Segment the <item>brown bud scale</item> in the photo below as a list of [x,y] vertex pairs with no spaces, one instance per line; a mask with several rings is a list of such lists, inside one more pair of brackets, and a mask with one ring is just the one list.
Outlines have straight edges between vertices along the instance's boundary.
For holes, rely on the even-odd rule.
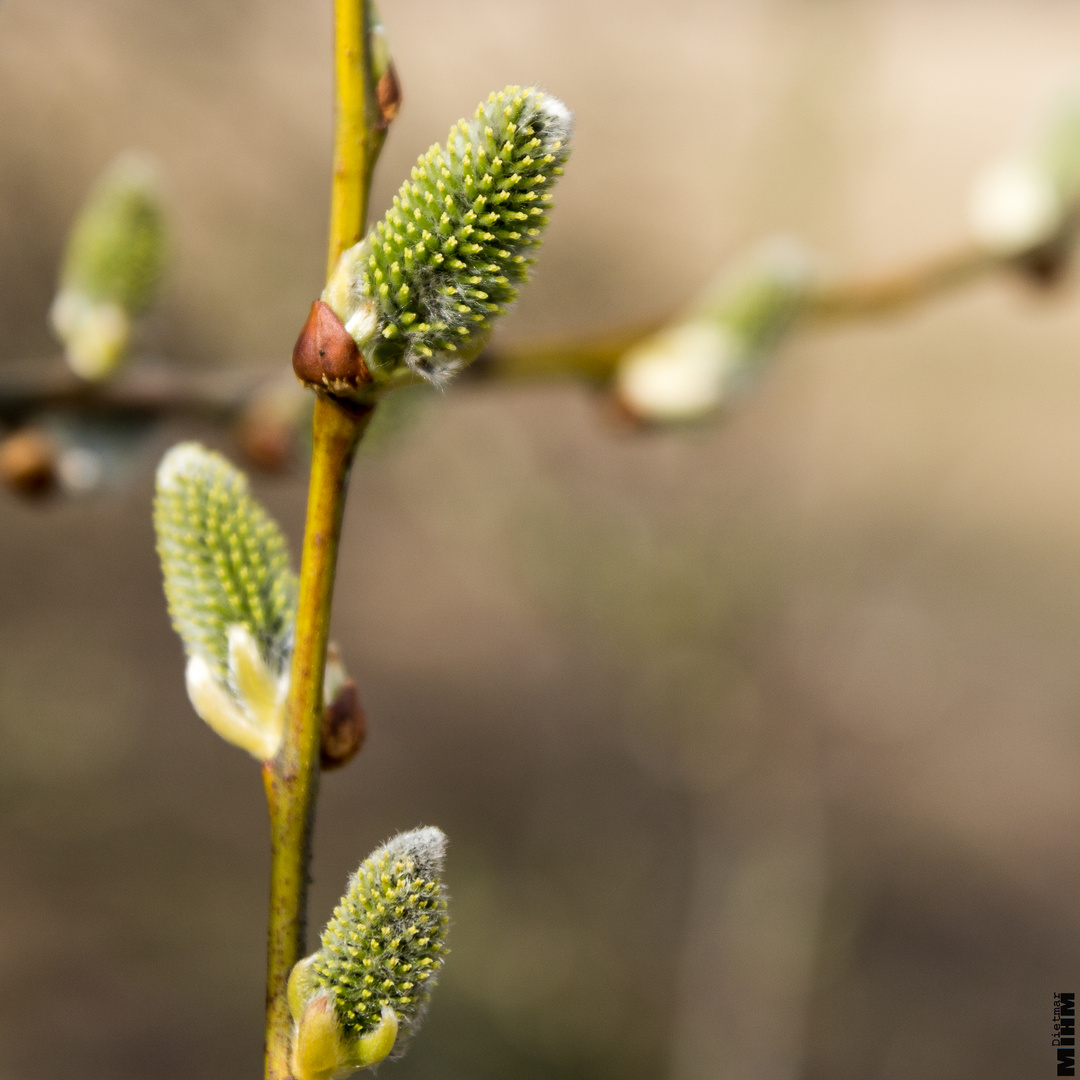
[[57,477],[57,453],[52,441],[43,433],[29,428],[15,432],[0,442],[0,480],[13,491],[25,496],[36,496],[48,493],[55,486]]
[[294,371],[299,379],[308,386],[328,392],[336,396],[350,396],[363,385],[372,383],[372,377],[355,342],[335,312],[323,301],[315,301],[294,347],[292,357]]
[[381,127],[388,127],[398,114],[402,101],[402,93],[400,84],[394,64],[390,61],[388,68],[379,79],[376,88],[376,94],[382,123]]
[[356,682],[350,679],[342,684],[330,704],[324,709],[321,725],[320,753],[321,765],[324,771],[338,768],[350,761],[362,747],[367,733],[366,716],[360,701]]

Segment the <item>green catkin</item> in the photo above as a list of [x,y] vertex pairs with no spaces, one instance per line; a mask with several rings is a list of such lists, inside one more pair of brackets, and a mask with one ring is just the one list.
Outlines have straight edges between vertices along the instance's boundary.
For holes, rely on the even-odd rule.
[[812,259],[799,245],[778,238],[762,246],[749,260],[727,273],[683,318],[634,346],[621,359],[615,378],[615,392],[622,405],[637,419],[651,424],[700,419],[725,403],[750,383],[755,373],[765,363],[803,308],[813,273]]
[[90,301],[114,302],[132,316],[140,314],[149,307],[155,295],[163,267],[165,242],[162,202],[155,167],[140,155],[128,154],[117,159],[103,175],[91,193],[72,229],[61,274],[61,287],[76,290]]
[[362,243],[342,257],[351,267],[347,301],[323,294],[356,339],[377,385],[400,379],[404,367],[438,385],[475,354],[486,340],[495,319],[512,304],[527,276],[548,219],[552,189],[569,155],[572,116],[559,100],[535,88],[509,86],[478,106],[472,122],[462,120],[450,130],[445,147],[435,143],[420,159],[394,199],[392,207]]
[[320,950],[312,957],[308,995],[327,989],[333,994],[337,1018],[346,1039],[355,1039],[377,1028],[384,1006],[393,1009],[400,1023],[394,1054],[403,1052],[409,1035],[418,1027],[446,953],[444,941],[448,924],[447,899],[442,879],[446,837],[438,828],[427,827],[400,834],[371,854],[350,879],[349,887],[322,934]]
[[246,477],[222,456],[190,441],[173,447],[162,460],[157,475],[154,521],[171,620],[189,656],[201,656],[222,676],[228,668],[228,629],[239,624],[249,631],[267,662],[280,670],[289,655],[296,600],[296,580],[290,569],[286,542],[275,522],[251,496]]
[[784,238],[776,238],[762,245],[745,264],[724,278],[714,294],[701,305],[701,315],[722,325],[734,339],[749,365],[762,357],[782,338],[803,306],[812,272],[812,258],[798,243]]
[[57,292],[49,311],[50,325],[64,345],[65,359],[80,378],[94,382],[109,377],[126,358],[132,341],[134,320],[152,305],[162,274],[166,244],[163,208],[155,164],[140,155],[128,152],[114,161],[95,186],[71,230]]

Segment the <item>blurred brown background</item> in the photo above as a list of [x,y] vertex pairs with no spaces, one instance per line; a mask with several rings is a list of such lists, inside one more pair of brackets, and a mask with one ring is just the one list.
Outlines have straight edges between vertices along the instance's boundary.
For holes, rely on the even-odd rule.
[[[900,318],[797,334],[755,394],[720,422],[686,432],[632,435],[614,426],[593,395],[573,384],[458,387],[357,469],[345,529],[334,630],[369,708],[370,743],[358,762],[323,781],[311,919],[319,927],[359,859],[396,829],[437,822],[451,835],[452,954],[423,1035],[383,1076],[453,1080],[947,1080],[1052,1076],[1051,993],[1078,988],[1080,941],[1080,295],[1072,282],[1049,298],[994,280]],[[506,338],[609,326],[670,310],[756,237],[783,229],[801,235],[836,271],[880,270],[963,239],[968,185],[979,166],[1022,141],[1056,93],[1080,81],[1080,8],[1066,0],[733,0],[665,3],[384,0],[384,15],[406,95],[375,180],[374,209],[383,209],[412,160],[490,90],[511,82],[538,82],[578,112],[577,144],[534,282],[503,329]],[[258,770],[199,723],[184,698],[181,649],[167,622],[150,526],[152,464],[169,441],[195,435],[230,451],[228,433],[179,425],[160,433],[128,488],[100,498],[33,506],[0,497],[0,1080],[259,1075],[267,857]],[[161,158],[170,182],[175,242],[166,298],[144,333],[146,351],[194,366],[283,364],[323,272],[330,134],[330,4],[325,0],[6,2],[0,5],[0,361],[55,354],[45,320],[66,228],[88,185],[117,150],[138,145]],[[305,487],[300,474],[255,484],[298,548]]]

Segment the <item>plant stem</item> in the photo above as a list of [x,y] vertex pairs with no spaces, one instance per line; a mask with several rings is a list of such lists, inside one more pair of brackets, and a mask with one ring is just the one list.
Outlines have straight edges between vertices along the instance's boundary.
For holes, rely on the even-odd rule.
[[634,345],[661,329],[667,320],[658,319],[652,322],[572,338],[568,337],[494,345],[482,353],[475,363],[466,369],[465,377],[486,380],[511,380],[574,377],[600,384],[609,381],[624,353]]
[[368,4],[363,0],[334,0],[335,36],[336,121],[327,276],[332,274],[342,252],[362,238],[366,221],[368,196],[373,169],[385,138],[386,128],[380,121],[371,75],[371,65]]
[[[288,975],[305,950],[305,928],[312,828],[317,793],[323,686],[337,554],[350,467],[373,406],[359,405],[318,394],[314,410],[312,460],[284,741],[278,758],[263,767],[271,825],[271,871],[266,1016],[265,1080],[286,1080],[289,1076],[289,1046],[292,1023],[286,996]],[[360,239],[365,223],[370,177],[383,136],[374,129],[367,0],[335,0],[336,131],[328,263],[332,272],[340,253]]]
[[[170,416],[188,414],[227,420],[239,414],[276,375],[234,371],[211,376],[170,368],[125,371],[107,382],[89,384],[75,377],[63,362],[30,361],[5,365],[0,374],[0,419],[17,424],[45,409],[81,415]],[[888,272],[821,284],[810,292],[801,317],[807,323],[833,323],[894,314],[995,273],[1017,272],[1038,249],[1009,256],[989,254],[973,248],[958,248]],[[599,333],[493,345],[467,370],[467,377],[482,380],[511,380],[574,377],[600,384],[610,380],[626,350],[669,323],[673,316]],[[342,213],[334,219],[356,230],[330,245],[334,258],[358,236],[360,217],[343,213],[349,201],[341,197]],[[359,166],[350,158],[334,176],[360,178],[366,196],[370,164]],[[369,151],[377,154],[384,132],[377,126],[369,129]],[[1037,284],[1053,284],[1053,279],[1042,281],[1027,274]]]
[[282,1080],[289,1076],[288,1055],[291,1023],[285,994],[288,975],[303,953],[311,830],[318,784],[319,741],[323,683],[338,544],[350,467],[359,438],[371,414],[371,407],[356,408],[321,394],[317,399],[313,424],[314,442],[285,738],[280,756],[263,767],[270,814],[272,860],[267,995],[266,1080]]
[[820,286],[810,294],[805,311],[806,316],[813,319],[830,320],[885,314],[907,307],[983,276],[991,271],[1009,268],[1016,259],[991,254],[973,247],[955,250],[917,264],[874,277],[848,280]]

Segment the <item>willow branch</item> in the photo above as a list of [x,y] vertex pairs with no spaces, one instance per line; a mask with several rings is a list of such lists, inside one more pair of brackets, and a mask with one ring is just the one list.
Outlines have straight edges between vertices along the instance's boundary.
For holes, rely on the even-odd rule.
[[288,1061],[291,1022],[286,995],[288,975],[303,953],[311,834],[318,783],[320,720],[333,586],[349,469],[370,411],[352,411],[321,395],[316,402],[313,424],[314,443],[285,736],[280,756],[263,767],[270,815],[272,852],[267,991],[266,1080],[284,1080],[290,1075]]
[[561,377],[573,377],[600,384],[608,381],[622,356],[633,346],[661,328],[665,321],[659,319],[648,323],[576,337],[562,337],[530,342],[514,342],[489,346],[465,372],[467,379],[495,380],[549,379]]
[[[313,416],[313,451],[284,742],[279,757],[263,769],[271,821],[271,867],[266,1030],[266,1080],[287,1080],[291,1021],[286,995],[288,975],[304,951],[311,832],[318,784],[320,720],[333,588],[339,539],[351,462],[371,412],[319,394]],[[375,104],[369,47],[368,10],[365,0],[335,0],[336,129],[328,266],[333,269],[341,252],[362,238],[371,172],[382,140],[372,127]]]
[[[241,413],[279,374],[264,371],[196,372],[160,365],[147,368],[133,367],[104,383],[90,385],[72,375],[63,363],[34,363],[0,365],[0,421],[16,422],[43,410],[56,409],[88,414],[186,415],[230,419]],[[887,272],[817,285],[807,298],[802,317],[805,322],[829,324],[898,314],[997,273],[1022,271],[1038,283],[1053,283],[1067,255],[1071,234],[1064,234],[1051,242],[1014,256],[1000,256],[968,246]],[[592,334],[492,345],[468,370],[465,378],[488,381],[573,377],[602,385],[610,379],[624,353],[660,328],[667,320],[657,319],[648,323]],[[343,208],[335,220],[352,230],[332,242],[332,250],[342,251],[359,232],[357,213],[345,214],[345,199],[335,194]],[[350,157],[334,177],[362,180],[365,190],[372,169]],[[374,133],[368,147],[381,147],[382,130],[368,129]]]
[[182,416],[228,419],[242,409],[273,380],[266,370],[219,369],[212,372],[196,371],[162,363],[131,367],[105,382],[89,383],[75,376],[62,360],[6,363],[0,367],[0,419],[12,424],[43,410],[76,413],[80,415],[161,417]]
[[381,115],[371,73],[369,10],[364,0],[335,0],[335,54],[336,122],[327,275],[331,275],[342,252],[362,238],[367,216],[367,205],[373,169],[385,138],[386,124]]
[[860,318],[897,312],[969,283],[990,273],[1015,266],[1015,257],[1006,259],[974,247],[965,248],[883,274],[822,285],[810,293],[804,313],[806,317],[825,321]]

